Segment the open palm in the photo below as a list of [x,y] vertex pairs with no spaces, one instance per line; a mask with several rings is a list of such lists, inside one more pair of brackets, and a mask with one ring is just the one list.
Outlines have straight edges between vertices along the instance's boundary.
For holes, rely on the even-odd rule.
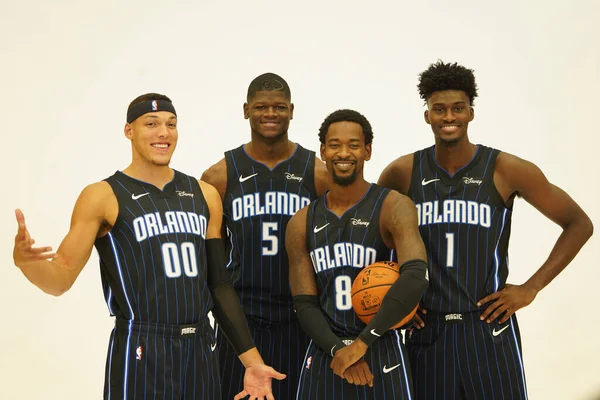
[[235,396],[233,400],[240,400],[249,395],[251,400],[261,399],[274,400],[271,383],[272,379],[282,380],[287,376],[278,372],[271,367],[264,364],[255,364],[246,369],[244,377],[244,390]]

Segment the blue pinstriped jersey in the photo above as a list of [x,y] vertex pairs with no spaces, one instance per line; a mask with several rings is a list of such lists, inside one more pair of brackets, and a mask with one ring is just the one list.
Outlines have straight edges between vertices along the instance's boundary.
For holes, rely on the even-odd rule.
[[389,261],[393,251],[384,244],[380,231],[380,215],[383,202],[391,190],[372,184],[368,191],[360,201],[339,217],[327,208],[325,195],[320,197],[308,208],[306,230],[307,246],[315,272],[321,308],[326,315],[330,326],[335,334],[340,337],[356,337],[366,326],[356,315],[352,307],[351,288],[353,281],[363,268],[378,261]]
[[108,234],[96,240],[95,245],[100,258],[101,276],[106,300],[111,315],[140,322],[153,322],[165,324],[179,324],[194,323],[206,317],[213,304],[207,285],[207,267],[205,240],[209,217],[207,204],[196,179],[176,171],[174,179],[161,190],[151,184],[137,180],[118,171],[104,181],[109,183],[118,201],[119,210],[116,222]]
[[297,145],[295,152],[289,159],[280,163],[272,169],[250,157],[241,146],[225,153],[227,169],[227,187],[223,202],[225,221],[229,237],[227,249],[229,260],[227,265],[232,274],[233,284],[247,316],[257,322],[274,323],[286,322],[296,318],[293,311],[289,279],[288,257],[285,247],[285,230],[288,222],[295,213],[316,198],[314,178],[315,153]]
[[507,208],[493,181],[498,150],[479,145],[472,160],[451,177],[437,162],[434,155],[434,147],[415,152],[409,195],[415,204],[418,212],[420,230],[427,252],[429,263],[429,286],[422,301],[424,308],[439,312],[466,312],[478,310],[477,301],[504,286],[508,275],[508,247],[511,224],[511,210]]

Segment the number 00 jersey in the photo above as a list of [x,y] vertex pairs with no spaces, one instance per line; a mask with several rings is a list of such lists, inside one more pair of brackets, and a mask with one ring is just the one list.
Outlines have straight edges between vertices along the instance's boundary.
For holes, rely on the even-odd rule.
[[356,204],[339,217],[327,208],[325,195],[318,198],[308,209],[306,229],[307,247],[314,267],[321,306],[334,333],[339,337],[356,337],[366,326],[356,315],[353,309],[351,298],[351,287],[355,278],[363,268],[377,261],[389,261],[393,251],[384,244],[380,231],[380,218],[382,203],[391,190],[372,184],[365,196]]
[[205,247],[205,239],[209,216],[208,207],[197,180],[175,170],[174,179],[166,185],[162,191],[151,184],[137,180],[118,171],[104,181],[109,183],[118,201],[119,211],[115,224],[108,234],[96,240],[95,245],[99,254],[102,280],[106,299],[111,315],[140,322],[153,322],[165,324],[179,324],[194,323],[206,317],[212,306],[212,298],[207,287],[207,267]]
[[315,153],[297,145],[296,151],[289,159],[280,163],[271,170],[265,165],[251,158],[241,146],[225,153],[227,169],[227,187],[224,199],[224,212],[229,238],[227,251],[229,259],[228,268],[232,273],[233,283],[247,316],[259,322],[274,323],[285,322],[295,318],[293,311],[289,279],[288,257],[285,248],[285,232],[288,221],[299,210],[316,198],[314,181]]
[[409,195],[416,205],[420,230],[427,252],[429,263],[429,286],[422,301],[426,309],[438,312],[466,312],[478,310],[477,301],[503,287],[508,274],[508,246],[511,224],[511,210],[507,209],[501,196],[496,189],[493,179],[496,162],[499,151],[480,144],[472,160],[452,176],[437,163],[434,154],[434,147],[415,152]]

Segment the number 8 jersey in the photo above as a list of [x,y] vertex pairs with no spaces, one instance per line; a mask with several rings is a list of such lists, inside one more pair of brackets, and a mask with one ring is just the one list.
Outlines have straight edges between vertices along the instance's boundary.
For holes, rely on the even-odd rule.
[[355,278],[363,268],[379,261],[390,261],[393,252],[384,244],[380,231],[380,216],[383,203],[390,190],[373,184],[360,201],[339,217],[327,208],[325,195],[320,197],[310,205],[307,213],[306,232],[307,247],[314,267],[321,306],[333,331],[338,337],[354,338],[364,330],[365,325],[356,315],[352,307],[351,294],[351,287]]
[[299,210],[316,198],[314,178],[315,160],[315,153],[298,145],[291,157],[275,166],[272,170],[262,163],[251,158],[245,151],[243,145],[225,153],[227,172],[227,187],[223,203],[225,219],[229,237],[227,250],[228,268],[232,273],[233,284],[247,316],[257,322],[272,323],[284,323],[294,319],[289,279],[288,257],[285,248],[285,232],[288,221]]
[[101,275],[106,301],[111,315],[130,320],[149,323],[176,324],[195,323],[206,317],[213,304],[207,285],[207,265],[205,247],[205,239],[209,216],[208,206],[196,179],[175,170],[174,178],[161,190],[151,184],[137,180],[118,171],[105,180],[111,187],[118,201],[119,213],[114,225],[108,234],[96,240],[95,244],[100,260]]

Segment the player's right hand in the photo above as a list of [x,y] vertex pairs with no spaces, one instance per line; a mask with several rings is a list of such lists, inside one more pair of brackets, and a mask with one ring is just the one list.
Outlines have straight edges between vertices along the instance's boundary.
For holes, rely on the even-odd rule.
[[425,326],[425,324],[419,313],[426,314],[427,314],[427,310],[424,308],[419,304],[418,309],[414,316],[413,321],[414,328],[421,329]]
[[42,260],[51,259],[56,255],[49,246],[39,247],[32,247],[36,240],[32,239],[26,227],[24,215],[20,209],[16,209],[15,213],[18,225],[18,230],[15,239],[15,243],[13,253],[14,262],[16,266],[22,269],[26,268],[33,263]]
[[347,369],[344,373],[344,378],[351,384],[359,385],[363,386],[368,384],[371,387],[373,387],[373,381],[374,377],[370,370],[369,366],[365,361],[361,359]]

